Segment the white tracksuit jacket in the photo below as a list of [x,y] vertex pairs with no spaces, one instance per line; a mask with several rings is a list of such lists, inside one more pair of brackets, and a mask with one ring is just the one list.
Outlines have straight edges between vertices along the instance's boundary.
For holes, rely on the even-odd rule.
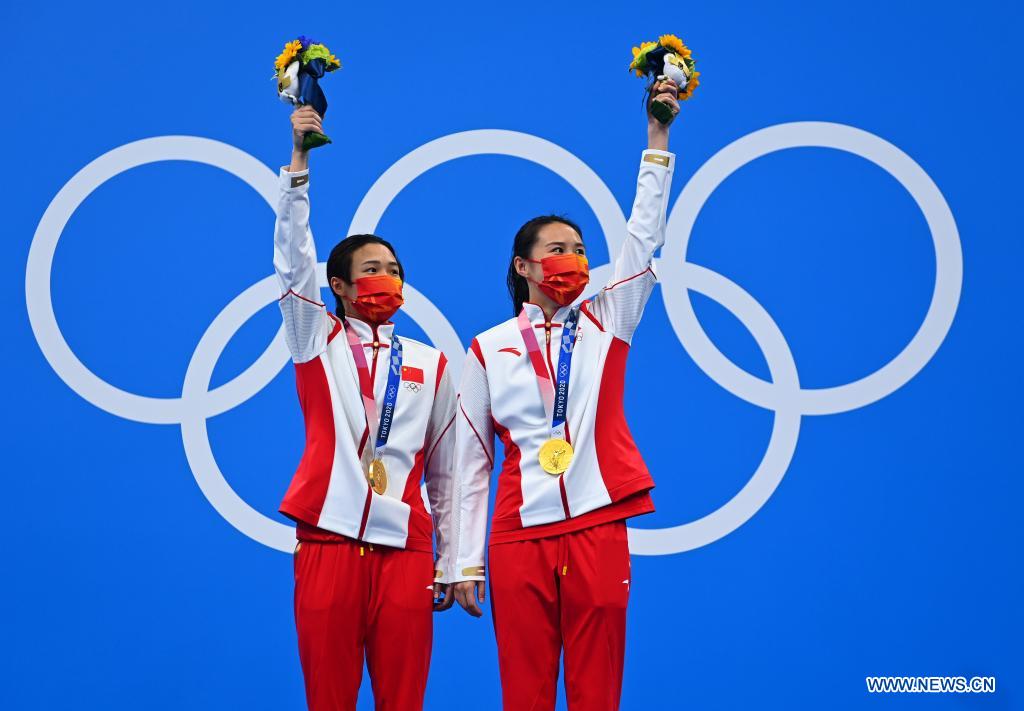
[[[388,473],[388,487],[382,496],[373,491],[366,480],[360,456],[364,447],[372,447],[377,433],[368,431],[356,364],[340,319],[324,307],[317,282],[317,258],[309,221],[309,171],[290,172],[282,166],[274,241],[274,266],[282,295],[279,304],[283,317],[286,340],[294,362],[298,394],[305,420],[306,438],[304,453],[279,510],[290,518],[358,540],[412,550],[432,551],[432,530],[437,534],[436,580],[447,583],[451,523],[455,397],[444,355],[433,347],[402,336],[403,366],[392,429],[382,457]],[[373,327],[363,320],[347,318],[362,341],[379,414],[387,384],[393,323]],[[425,505],[419,484],[425,477],[430,510]]]
[[[495,455],[494,436],[497,432],[506,450],[499,478],[491,532],[508,538],[531,527],[563,521],[615,504],[653,487],[652,479],[632,439],[625,420],[622,400],[626,358],[631,340],[656,281],[652,261],[655,251],[662,245],[674,155],[666,151],[645,150],[641,159],[635,200],[628,223],[628,235],[615,263],[614,276],[599,294],[583,302],[568,389],[567,438],[576,451],[567,472],[557,477],[542,471],[538,461],[538,449],[551,435],[550,422],[516,317],[508,320],[476,336],[468,352],[459,390],[455,453],[457,551],[452,580],[483,580],[489,481]],[[540,306],[526,302],[524,310],[535,328],[550,373],[558,358],[562,322],[571,306],[560,308],[548,324]]]

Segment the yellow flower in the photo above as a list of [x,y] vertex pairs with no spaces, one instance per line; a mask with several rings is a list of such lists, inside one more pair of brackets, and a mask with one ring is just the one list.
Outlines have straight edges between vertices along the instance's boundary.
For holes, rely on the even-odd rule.
[[664,47],[671,50],[675,53],[684,57],[688,57],[690,52],[683,42],[676,36],[671,34],[659,36],[659,43]]
[[632,47],[633,60],[630,65],[629,69],[635,69],[637,73],[637,76],[643,76],[643,72],[638,68],[637,63],[641,55],[645,55],[647,51],[656,47],[658,43],[652,42],[642,42],[640,47]]
[[280,70],[287,67],[294,59],[302,47],[300,40],[293,40],[285,45],[284,49],[280,55],[275,59],[275,69]]
[[678,100],[686,100],[690,98],[694,90],[699,84],[699,78],[700,72],[694,71],[684,90],[679,93]]

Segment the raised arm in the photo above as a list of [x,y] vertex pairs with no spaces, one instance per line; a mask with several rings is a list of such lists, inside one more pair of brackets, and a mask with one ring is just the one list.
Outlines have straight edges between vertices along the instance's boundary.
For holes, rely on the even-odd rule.
[[[627,225],[627,235],[614,266],[613,276],[603,290],[596,295],[588,306],[605,328],[621,339],[630,342],[657,279],[653,264],[654,255],[664,242],[667,205],[675,157],[668,149],[669,128],[652,117],[648,108],[648,147],[641,156],[635,198]],[[669,81],[663,81],[656,86],[653,101],[660,101],[678,109],[676,85]]]
[[455,435],[456,397],[446,360],[442,353],[438,367],[440,373],[427,430],[425,445],[426,458],[424,473],[427,492],[434,524],[437,556],[435,564],[435,604],[442,592],[446,592],[444,602],[435,605],[435,609],[442,610],[451,606],[454,597],[446,589],[451,580],[453,541],[455,535],[453,526],[454,456]]
[[310,107],[301,107],[292,113],[293,141],[292,161],[288,167],[281,167],[279,173],[279,194],[274,236],[274,266],[281,295],[279,303],[284,322],[286,341],[294,362],[305,362],[317,357],[325,349],[330,326],[325,306],[321,299],[316,275],[317,259],[313,238],[309,226],[309,183],[308,152],[301,149],[301,135],[308,130],[320,130],[320,119]]
[[494,432],[486,370],[475,339],[465,361],[459,390],[456,419],[455,478],[453,512],[458,518],[453,524],[458,536],[452,579],[455,583],[455,599],[473,616],[482,616],[476,597],[483,601],[485,594],[485,547],[489,484],[494,461]]

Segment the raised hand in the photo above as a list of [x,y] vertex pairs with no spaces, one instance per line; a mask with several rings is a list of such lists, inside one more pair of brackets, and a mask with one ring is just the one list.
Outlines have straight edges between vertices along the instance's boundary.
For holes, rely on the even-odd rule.
[[[651,88],[647,109],[649,148],[667,150],[668,142],[669,127],[679,112],[680,108],[678,100],[678,85],[668,78],[659,78]],[[655,100],[669,107],[673,114],[673,120],[667,124],[663,124],[651,114],[651,106]]]
[[290,170],[294,172],[308,168],[308,150],[303,150],[302,146],[304,134],[310,131],[322,132],[321,116],[310,106],[304,105],[295,108],[291,115],[293,147]]

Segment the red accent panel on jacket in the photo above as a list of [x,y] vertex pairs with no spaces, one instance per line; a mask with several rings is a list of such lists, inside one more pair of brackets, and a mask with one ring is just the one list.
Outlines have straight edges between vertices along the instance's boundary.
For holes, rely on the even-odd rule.
[[623,403],[626,361],[630,346],[620,338],[613,338],[607,354],[603,370],[595,421],[594,440],[600,470],[612,501],[617,501],[638,490],[654,487],[653,481],[628,428]]
[[295,364],[297,390],[305,423],[306,439],[304,453],[279,509],[281,513],[293,519],[316,525],[319,519],[330,481],[335,452],[335,434],[333,410],[327,377],[322,358],[315,358],[311,361]]
[[[513,525],[521,527],[520,509],[523,504],[520,463],[521,459],[521,452],[517,444],[513,441],[508,429],[494,421],[494,429],[499,436],[505,448],[505,455],[498,481],[498,487],[492,525],[496,529]],[[498,523],[504,521],[503,525]]]
[[432,550],[433,526],[432,518],[427,512],[422,499],[420,484],[423,476],[424,462],[424,452],[421,448],[416,454],[413,466],[406,481],[406,486],[401,499],[410,506],[410,510],[406,548],[412,550]]

